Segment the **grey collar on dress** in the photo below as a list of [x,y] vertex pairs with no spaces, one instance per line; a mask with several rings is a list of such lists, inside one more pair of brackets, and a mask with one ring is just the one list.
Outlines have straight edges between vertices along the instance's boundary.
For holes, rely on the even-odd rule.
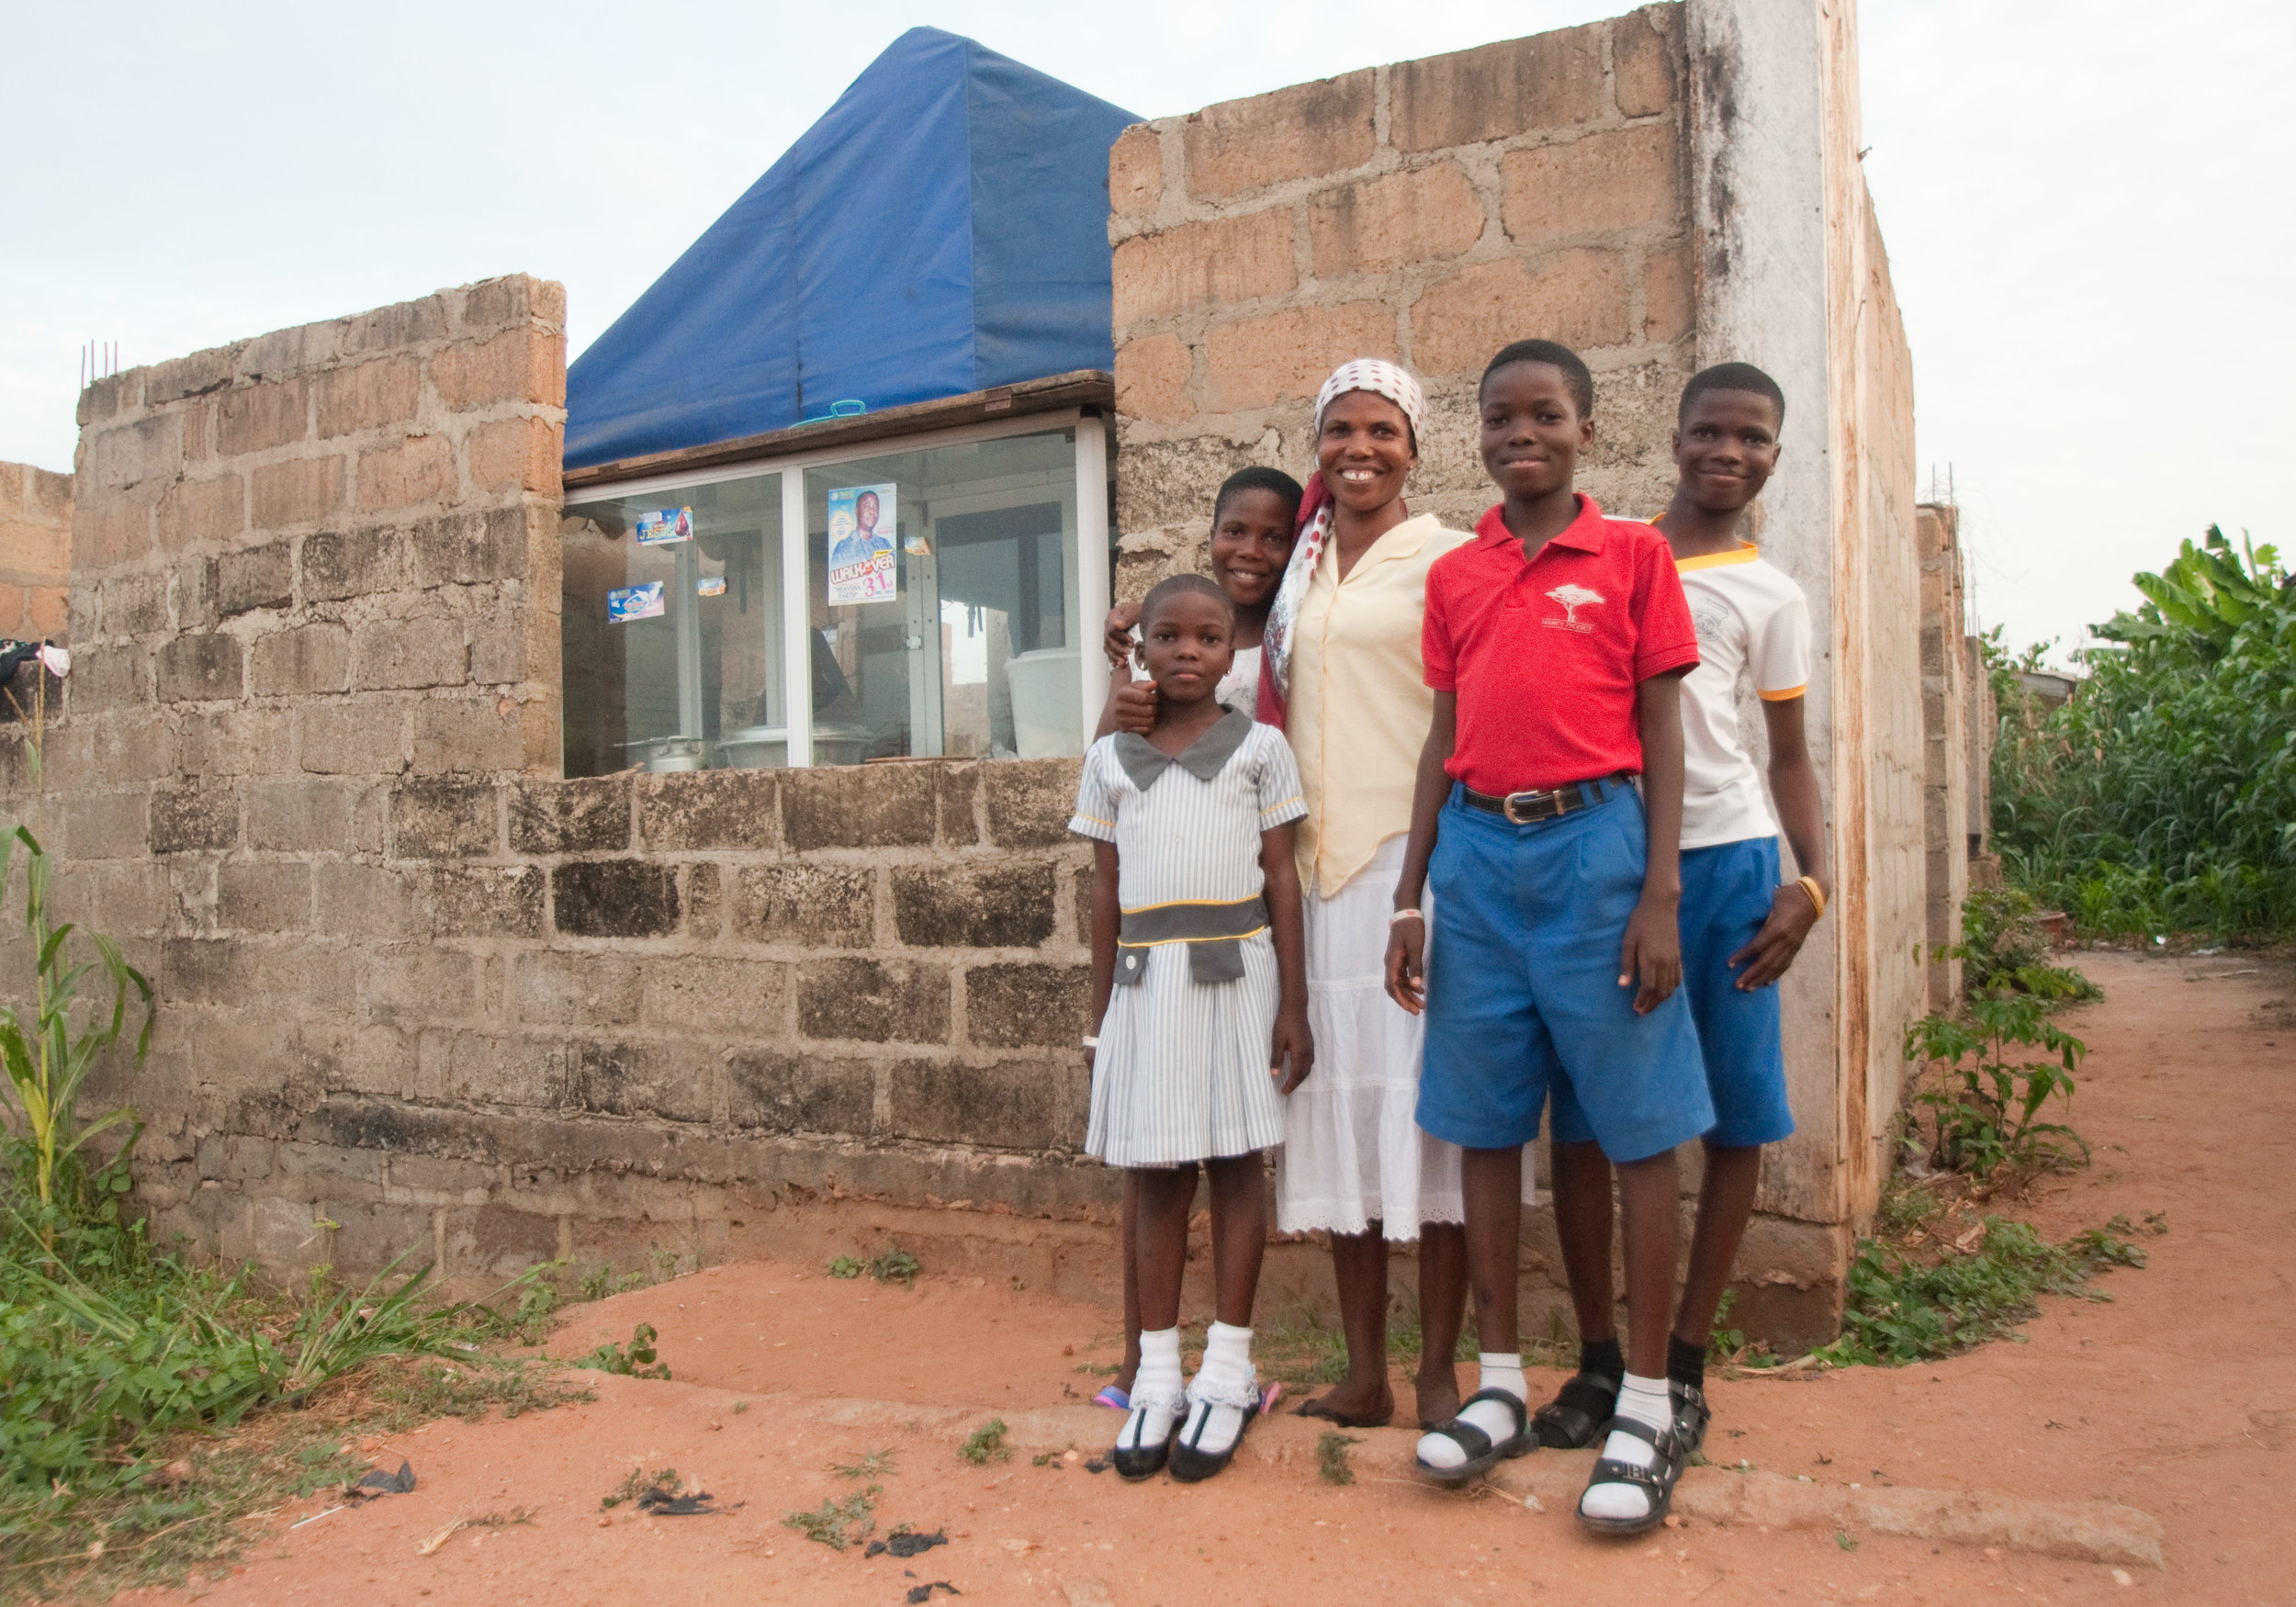
[[1153,746],[1147,738],[1133,733],[1119,733],[1115,738],[1115,752],[1129,779],[1143,793],[1175,763],[1206,782],[1213,781],[1248,736],[1254,722],[1251,716],[1232,708],[1178,755],[1167,755]]

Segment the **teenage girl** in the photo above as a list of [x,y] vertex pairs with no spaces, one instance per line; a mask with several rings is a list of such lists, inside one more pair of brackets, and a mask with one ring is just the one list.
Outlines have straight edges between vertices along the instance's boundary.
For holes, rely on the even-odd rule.
[[[1154,587],[1142,604],[1142,655],[1157,692],[1154,729],[1099,739],[1086,755],[1072,830],[1095,841],[1092,940],[1096,1032],[1084,1042],[1094,1072],[1086,1152],[1131,1173],[1139,1208],[1131,1251],[1141,1313],[1140,1363],[1111,1460],[1126,1478],[1145,1478],[1166,1466],[1186,1482],[1209,1478],[1225,1467],[1263,1401],[1249,1354],[1251,1312],[1268,1221],[1264,1151],[1283,1141],[1282,1100],[1312,1067],[1292,825],[1305,811],[1296,767],[1281,735],[1218,702],[1217,688],[1232,666],[1235,606],[1211,580],[1182,574]],[[1178,1318],[1187,1227],[1199,1166],[1210,1180],[1218,1307],[1197,1376],[1183,1389]]]

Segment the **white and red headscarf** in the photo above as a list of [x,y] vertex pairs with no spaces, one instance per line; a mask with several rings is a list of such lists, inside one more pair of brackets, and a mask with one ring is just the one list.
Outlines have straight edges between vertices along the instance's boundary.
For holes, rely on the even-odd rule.
[[[1308,477],[1300,512],[1300,533],[1265,628],[1262,674],[1259,680],[1257,719],[1282,729],[1286,722],[1291,628],[1332,529],[1333,512],[1330,490],[1318,468]],[[1353,359],[1337,368],[1320,389],[1315,407],[1315,436],[1320,443],[1322,420],[1336,398],[1353,391],[1367,391],[1389,399],[1403,411],[1411,427],[1413,449],[1424,429],[1426,406],[1424,390],[1417,380],[1399,365],[1382,359]]]

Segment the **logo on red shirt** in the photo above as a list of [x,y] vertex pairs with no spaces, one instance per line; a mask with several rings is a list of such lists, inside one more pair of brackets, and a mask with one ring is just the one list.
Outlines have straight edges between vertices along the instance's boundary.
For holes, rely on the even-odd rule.
[[1566,583],[1544,593],[1563,606],[1566,613],[1560,618],[1549,617],[1541,623],[1551,628],[1565,629],[1585,634],[1594,630],[1592,624],[1580,621],[1576,614],[1581,607],[1606,602],[1606,599],[1593,590],[1573,583]]

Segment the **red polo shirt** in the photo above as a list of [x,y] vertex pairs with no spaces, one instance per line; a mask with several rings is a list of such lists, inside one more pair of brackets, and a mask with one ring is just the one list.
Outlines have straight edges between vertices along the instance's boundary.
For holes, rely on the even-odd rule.
[[1580,494],[1578,518],[1528,560],[1496,506],[1478,523],[1475,540],[1440,557],[1428,571],[1422,640],[1425,684],[1458,695],[1457,742],[1446,772],[1474,790],[1491,794],[1551,788],[1642,767],[1636,707],[1636,686],[1654,675],[1697,664],[1696,633],[1667,540],[1648,524],[1605,518],[1593,498]]

